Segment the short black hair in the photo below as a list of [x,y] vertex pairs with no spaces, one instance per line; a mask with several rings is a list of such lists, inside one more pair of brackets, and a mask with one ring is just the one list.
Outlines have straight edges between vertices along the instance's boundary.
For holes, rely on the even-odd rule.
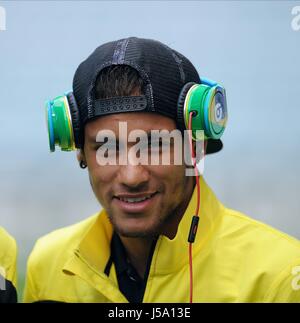
[[99,74],[96,81],[95,90],[95,99],[100,99],[117,97],[126,96],[130,96],[134,93],[138,95],[144,94],[144,86],[143,81],[139,74],[137,70],[132,67],[128,65],[113,65],[103,69]]

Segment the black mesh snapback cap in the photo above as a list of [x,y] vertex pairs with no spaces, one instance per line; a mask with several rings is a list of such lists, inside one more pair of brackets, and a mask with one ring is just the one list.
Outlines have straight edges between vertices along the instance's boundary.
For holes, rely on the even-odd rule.
[[[177,103],[179,95],[184,85],[189,82],[201,83],[200,78],[194,66],[186,57],[162,43],[155,40],[131,37],[107,43],[100,46],[84,61],[78,67],[74,76],[73,83],[73,92],[79,107],[80,117],[83,125],[94,118],[114,113],[129,112],[138,112],[138,111],[159,113],[175,120],[178,128],[182,130],[181,122],[178,119]],[[144,83],[144,100],[130,101],[130,106],[125,104],[120,104],[117,97],[111,106],[103,105],[103,99],[100,103],[95,97],[95,86],[97,78],[102,69],[112,65],[128,65],[137,70]],[[221,140],[208,139],[207,154],[216,152],[222,149],[222,144]]]

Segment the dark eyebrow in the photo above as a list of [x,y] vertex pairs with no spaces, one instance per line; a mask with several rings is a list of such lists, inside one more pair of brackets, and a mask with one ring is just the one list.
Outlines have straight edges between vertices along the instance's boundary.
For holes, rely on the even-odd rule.
[[[96,139],[98,132],[94,133],[88,134],[85,133],[85,140],[89,141],[87,142],[97,143]],[[117,136],[113,137],[109,132],[107,135],[104,132],[104,138],[107,138],[112,139],[117,138]],[[105,130],[100,130],[103,131]]]
[[105,135],[103,138],[105,139],[102,141],[96,141],[96,135],[94,138],[94,142],[97,143],[104,142],[105,140],[105,142],[109,140],[116,140],[116,142],[118,142],[118,138],[117,137],[113,137],[109,135]]
[[[98,143],[100,142],[96,141],[97,133],[95,134],[86,135],[85,139],[89,142],[92,143]],[[116,143],[120,142],[119,141],[119,137],[118,136],[112,137],[109,133],[107,136],[106,134],[104,138],[107,140],[107,138],[110,139],[116,139]],[[151,131],[153,130],[149,130],[145,132],[147,136],[148,142],[151,142]]]

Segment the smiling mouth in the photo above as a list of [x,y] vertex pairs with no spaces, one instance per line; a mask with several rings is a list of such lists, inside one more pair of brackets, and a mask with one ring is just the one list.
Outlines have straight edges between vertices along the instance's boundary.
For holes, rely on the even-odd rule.
[[139,203],[152,198],[153,196],[157,194],[157,192],[155,192],[150,194],[142,196],[135,196],[137,197],[131,196],[132,197],[126,196],[116,196],[114,197],[123,202],[130,203]]

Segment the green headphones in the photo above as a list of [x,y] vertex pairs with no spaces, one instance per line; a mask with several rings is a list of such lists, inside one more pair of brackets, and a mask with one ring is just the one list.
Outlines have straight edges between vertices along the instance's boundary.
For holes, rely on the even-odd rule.
[[55,151],[55,145],[58,145],[62,151],[71,151],[81,147],[80,142],[80,124],[79,111],[76,102],[75,98],[72,92],[69,92],[64,95],[56,97],[52,100],[46,102],[46,116],[48,131],[50,151],[53,152]]
[[184,129],[188,129],[189,116],[191,112],[193,112],[192,125],[192,135],[194,140],[201,139],[204,138],[197,138],[196,130],[203,130],[204,132],[205,138],[220,139],[225,129],[227,121],[227,107],[225,90],[222,86],[215,82],[205,78],[201,78],[201,84],[197,84],[192,82],[188,83],[183,87],[179,96],[177,107],[177,119],[179,123],[183,124]]
[[[205,138],[218,139],[221,137],[225,129],[227,121],[227,109],[225,89],[217,83],[207,79],[201,78],[201,84],[197,84],[192,82],[186,84],[182,89],[178,98],[177,115],[177,121],[181,126],[181,128],[187,129],[189,120],[190,113],[193,112],[192,125],[192,133],[194,141],[202,138],[197,138],[196,130],[203,130]],[[54,153],[56,145],[60,147],[62,151],[70,151],[81,148],[81,126],[79,110],[73,93],[69,92],[52,100],[46,102],[46,115],[48,131],[50,151]],[[124,98],[127,108],[129,103],[136,106],[136,102],[135,98],[143,100],[143,95],[138,97],[132,97],[132,103],[130,97]],[[122,98],[110,99],[116,101],[122,105]],[[105,104],[111,106],[109,99],[105,99]]]

